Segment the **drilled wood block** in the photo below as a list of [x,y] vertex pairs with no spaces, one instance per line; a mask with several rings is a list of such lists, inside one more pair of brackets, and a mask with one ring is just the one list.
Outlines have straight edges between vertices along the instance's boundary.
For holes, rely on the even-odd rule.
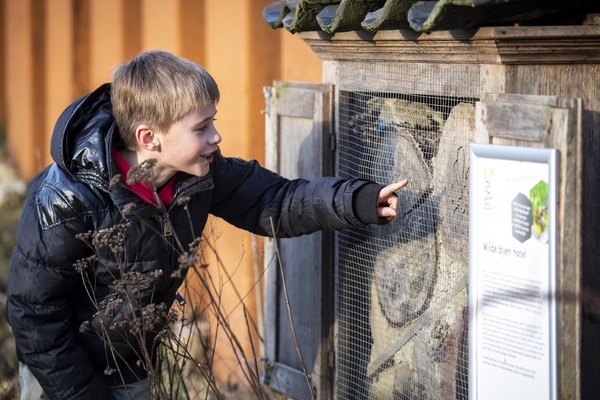
[[467,103],[460,103],[454,107],[445,123],[434,162],[433,177],[433,196],[439,201],[440,224],[438,228],[440,233],[440,240],[446,248],[449,255],[454,259],[464,263],[468,263],[468,219],[469,197],[469,144],[475,140],[475,106]]
[[388,397],[374,397],[383,399],[390,398],[449,399],[457,398],[457,393],[465,393],[467,378],[466,374],[467,296],[467,266],[451,258],[446,252],[444,246],[440,246],[437,261],[437,277],[426,307],[418,317],[401,327],[391,326],[381,308],[377,307],[377,301],[380,297],[379,286],[374,282],[371,289],[372,302],[370,318],[373,342],[368,370],[368,375],[372,382],[371,393],[378,396],[384,393],[390,393]]
[[399,243],[381,252],[377,257],[374,264],[374,277],[378,291],[378,302],[386,319],[391,326],[400,327],[416,318],[426,309],[436,277],[436,263],[437,255],[434,231],[436,222],[432,217],[434,212],[432,199],[428,198],[424,203],[417,206],[407,214],[405,228],[402,232]]

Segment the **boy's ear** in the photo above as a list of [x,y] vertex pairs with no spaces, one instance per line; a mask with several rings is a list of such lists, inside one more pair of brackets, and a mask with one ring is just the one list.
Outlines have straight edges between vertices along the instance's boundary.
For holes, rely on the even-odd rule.
[[148,125],[141,125],[135,130],[136,138],[141,148],[150,151],[158,151],[160,148],[160,142],[158,137],[154,134],[154,130]]

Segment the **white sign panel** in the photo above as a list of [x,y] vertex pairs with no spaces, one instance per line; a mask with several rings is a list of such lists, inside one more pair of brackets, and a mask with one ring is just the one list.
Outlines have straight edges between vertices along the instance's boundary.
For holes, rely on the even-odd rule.
[[556,313],[554,297],[556,282],[555,262],[558,154],[556,150],[507,146],[472,144],[470,158],[470,211],[469,300],[469,399],[506,400],[557,399]]

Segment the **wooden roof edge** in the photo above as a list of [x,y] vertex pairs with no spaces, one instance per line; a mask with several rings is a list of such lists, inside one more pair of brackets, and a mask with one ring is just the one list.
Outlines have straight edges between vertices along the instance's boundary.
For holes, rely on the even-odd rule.
[[518,64],[563,63],[600,63],[600,26],[592,25],[577,25],[575,26],[534,26],[486,27],[426,33],[419,33],[409,29],[403,30],[383,30],[372,33],[361,31],[341,32],[334,35],[316,31],[298,33],[299,37],[306,42],[322,60],[369,60],[414,62],[485,63]]
[[567,39],[600,38],[600,25],[562,25],[560,26],[512,26],[486,27],[441,31],[436,31],[429,33],[422,33],[409,29],[380,30],[375,32],[357,31],[340,32],[333,34],[329,34],[322,31],[304,31],[296,34],[303,40],[318,40],[333,41],[356,40],[376,41],[380,40],[429,41],[438,41],[442,40],[451,41],[498,40],[520,40],[529,39],[533,40],[548,39]]

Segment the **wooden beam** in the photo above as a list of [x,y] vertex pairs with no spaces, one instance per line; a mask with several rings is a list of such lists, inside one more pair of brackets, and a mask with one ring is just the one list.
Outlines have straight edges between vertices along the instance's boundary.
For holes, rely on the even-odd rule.
[[382,31],[368,33],[363,31],[341,32],[334,36],[321,32],[303,32],[297,35],[309,44],[312,49],[323,60],[348,60],[393,61],[431,63],[547,64],[592,63],[600,62],[600,26],[546,26],[544,27],[492,27],[434,32],[427,34],[418,33],[410,29]]
[[113,69],[118,63],[123,62],[123,47],[124,37],[122,28],[123,10],[121,6],[121,0],[90,0],[90,32],[91,50],[89,62],[90,68],[90,77],[88,91],[92,90],[104,83],[110,81],[110,75]]
[[36,171],[34,153],[39,152],[33,138],[34,126],[34,115],[32,110],[33,100],[33,68],[34,60],[31,43],[33,39],[32,24],[32,0],[25,0],[21,1],[9,1],[5,3],[7,16],[5,29],[6,37],[6,74],[8,78],[6,82],[6,91],[8,100],[7,121],[7,131],[15,133],[8,135],[8,147],[9,151],[14,157],[17,165],[22,175],[28,178],[32,177]]
[[47,50],[44,70],[45,76],[44,104],[46,110],[43,131],[44,137],[43,141],[44,145],[43,156],[44,164],[48,164],[52,161],[50,155],[50,145],[51,137],[56,120],[62,112],[75,97],[73,80],[74,52],[73,42],[74,24],[72,0],[46,0],[45,25],[45,43]]

